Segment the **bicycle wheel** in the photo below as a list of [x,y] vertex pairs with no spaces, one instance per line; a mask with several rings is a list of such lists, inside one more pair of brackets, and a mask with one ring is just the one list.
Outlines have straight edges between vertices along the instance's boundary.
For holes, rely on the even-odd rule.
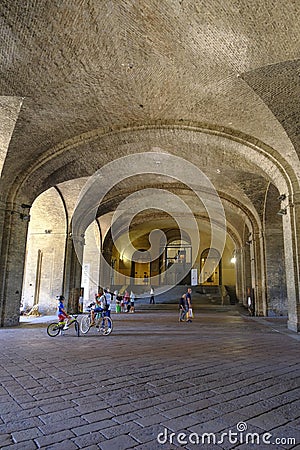
[[91,322],[90,320],[90,316],[86,315],[87,316],[83,316],[80,323],[80,331],[84,334],[85,334],[89,331]]
[[48,325],[47,329],[47,333],[50,337],[54,337],[58,335],[61,329],[58,323],[52,323]]
[[101,328],[100,326],[99,331],[102,335],[108,335],[112,332],[113,326],[112,319],[108,317],[103,317],[101,324]]
[[79,338],[80,333],[80,329],[79,324],[77,321],[77,319],[74,323],[75,331],[76,334]]

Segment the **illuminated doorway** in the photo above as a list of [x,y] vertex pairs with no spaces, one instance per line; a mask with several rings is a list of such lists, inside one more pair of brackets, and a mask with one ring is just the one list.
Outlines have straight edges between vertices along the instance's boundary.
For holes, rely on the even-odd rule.
[[143,255],[139,254],[139,258],[136,258],[137,253],[134,253],[131,268],[131,276],[134,280],[134,284],[137,285],[142,285],[147,286],[150,282],[150,255],[148,251],[142,249],[138,251],[140,252],[138,253],[143,252]]
[[[202,252],[201,257],[200,263],[201,277],[200,284],[208,286],[218,286],[222,284],[221,277],[221,262],[220,253],[215,249],[211,249],[207,248]],[[202,272],[205,264],[205,270],[203,274]]]

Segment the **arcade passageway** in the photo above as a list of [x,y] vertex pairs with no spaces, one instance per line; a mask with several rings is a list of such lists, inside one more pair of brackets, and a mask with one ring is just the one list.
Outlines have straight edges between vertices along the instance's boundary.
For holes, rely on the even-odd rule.
[[299,120],[299,2],[292,0],[280,3],[273,0],[205,1],[175,0],[158,1],[102,0],[20,1],[2,0],[0,7],[2,42],[0,53],[0,327],[19,324],[20,310],[38,309],[43,315],[55,312],[55,296],[64,294],[69,311],[76,309],[81,295],[87,303],[103,287],[149,295],[151,285],[160,292],[177,285],[212,286],[245,306],[251,298],[257,317],[284,317],[287,328],[297,333],[300,329],[299,251],[300,161]]

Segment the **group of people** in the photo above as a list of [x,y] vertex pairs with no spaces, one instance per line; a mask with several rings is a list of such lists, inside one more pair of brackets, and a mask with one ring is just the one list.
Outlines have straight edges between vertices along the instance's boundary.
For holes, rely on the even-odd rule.
[[135,295],[132,290],[130,294],[129,293],[126,289],[123,296],[122,294],[121,294],[117,291],[116,290],[114,294],[116,299],[116,313],[125,312],[130,313],[134,313],[135,311]]
[[99,293],[95,295],[95,302],[98,307],[107,310],[108,315],[110,315],[112,304],[115,300],[115,312],[118,313],[124,312],[133,313],[135,312],[135,295],[132,290],[130,294],[126,289],[123,295],[117,290],[111,293],[109,289],[104,289],[104,291]]
[[[131,295],[126,289],[123,296],[117,290],[112,294],[107,288],[95,295],[95,300],[92,305],[91,316],[92,321],[91,325],[94,325],[95,313],[104,312],[110,318],[111,306],[115,296],[116,313],[121,312],[135,313],[134,305],[135,299],[135,295],[131,290]],[[179,308],[180,314],[179,319],[180,323],[184,321],[188,322],[192,322],[193,315],[191,294],[193,289],[188,288],[186,293],[181,296],[179,304]],[[68,329],[68,321],[70,317],[64,307],[64,296],[57,296],[58,304],[58,320],[65,323],[64,329]],[[154,290],[152,288],[150,303],[154,302]]]
[[179,302],[179,313],[180,311],[179,320],[181,322],[187,322],[191,323],[193,318],[192,301],[191,297],[192,289],[188,288],[187,292],[182,295]]

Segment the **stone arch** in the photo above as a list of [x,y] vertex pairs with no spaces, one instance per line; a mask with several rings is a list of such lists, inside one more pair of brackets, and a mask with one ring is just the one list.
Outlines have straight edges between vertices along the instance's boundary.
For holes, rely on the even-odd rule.
[[[275,150],[252,138],[225,128],[188,123],[190,124],[156,124],[107,130],[101,134],[99,131],[90,133],[80,138],[49,152],[47,156],[37,162],[30,173],[25,172],[24,176],[12,191],[10,198],[13,202],[12,209],[23,200],[32,199],[36,193],[44,190],[50,185],[78,175],[78,169],[81,175],[89,175],[102,158],[104,164],[108,157],[109,148],[114,147],[122,154],[128,152],[128,143],[135,152],[138,145],[144,144],[142,150],[150,148],[160,142],[162,151],[176,152],[175,142],[178,146],[184,144],[189,148],[194,148],[205,143],[210,148],[215,148],[219,155],[223,152],[223,164],[230,164],[230,152],[243,161],[252,165],[253,169],[272,181],[275,186],[282,191],[286,191],[292,200],[298,185],[293,169],[287,163]],[[299,295],[298,282],[299,274],[295,270],[290,276],[291,285],[295,286],[294,290],[290,292],[292,307],[297,311],[297,301]],[[290,228],[285,234],[286,241],[296,241],[296,222],[291,218],[287,216],[287,223]],[[294,244],[291,252],[286,250],[286,256],[296,268],[298,264],[297,244]],[[89,157],[100,144],[101,150],[98,157],[84,167],[80,164],[82,157],[89,161]],[[265,281],[261,279],[261,289],[265,289]],[[262,256],[256,266],[263,266]],[[89,152],[85,153],[87,143],[90,147]],[[71,162],[66,165],[66,151],[68,151],[67,160]],[[35,194],[29,187],[35,185]],[[263,238],[258,230],[258,240]],[[32,179],[33,175],[37,181],[33,184]],[[211,157],[207,151],[206,158]],[[228,150],[224,151],[225,146]]]
[[[13,200],[26,192],[30,193],[32,184],[32,177],[41,182],[33,184],[39,193],[52,185],[78,176],[78,170],[82,171],[80,176],[90,176],[99,168],[99,162],[103,165],[114,159],[114,155],[121,156],[127,154],[130,145],[130,153],[149,151],[153,148],[158,148],[165,152],[174,151],[179,144],[181,155],[183,144],[187,149],[183,155],[187,160],[190,154],[198,154],[187,150],[203,144],[209,149],[213,149],[215,155],[224,163],[234,154],[251,163],[255,170],[270,178],[273,183],[281,190],[288,190],[292,194],[292,185],[299,186],[294,170],[278,152],[269,146],[252,137],[228,128],[215,126],[211,124],[183,123],[154,123],[132,126],[111,127],[107,129],[97,129],[73,138],[50,149],[33,165],[29,171],[24,173],[17,183],[12,187],[9,197]],[[209,152],[205,158],[210,158]],[[115,152],[109,152],[113,148]]]
[[55,296],[63,293],[64,260],[65,256],[65,246],[67,230],[66,221],[66,211],[61,197],[59,193],[55,188],[51,188],[36,198],[32,205],[30,215],[31,219],[29,223],[28,232],[26,254],[26,262],[24,270],[24,279],[22,293],[22,303],[25,309],[29,309],[34,305],[38,305],[40,313],[54,313],[56,310]]

